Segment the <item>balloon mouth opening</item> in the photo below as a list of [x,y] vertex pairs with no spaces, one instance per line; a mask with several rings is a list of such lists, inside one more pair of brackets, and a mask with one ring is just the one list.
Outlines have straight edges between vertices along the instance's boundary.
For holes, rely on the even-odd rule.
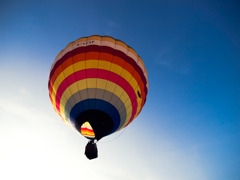
[[92,128],[92,127],[88,121],[84,123],[81,125],[81,127],[80,131],[82,135],[89,139],[93,139],[94,141],[95,137],[95,134]]
[[77,118],[76,117],[75,125],[78,131],[82,134],[87,138],[90,139],[94,139],[99,140],[103,137],[109,135],[113,130],[114,124],[112,119],[109,115],[102,111],[98,110],[88,110],[79,114]]

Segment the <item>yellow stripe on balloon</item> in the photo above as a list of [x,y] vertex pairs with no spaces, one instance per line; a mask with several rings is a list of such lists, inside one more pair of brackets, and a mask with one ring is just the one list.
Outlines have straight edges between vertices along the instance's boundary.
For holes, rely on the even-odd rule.
[[95,135],[93,130],[89,122],[87,122],[83,123],[83,125],[81,127],[81,133],[85,136],[93,138],[95,138]]
[[[94,35],[87,38],[86,37],[82,38],[79,39],[71,43],[60,52],[57,57],[58,57],[58,59],[71,50],[72,50],[81,46],[89,46],[87,45],[81,45],[79,46],[79,43],[83,43],[88,41],[91,40],[95,40],[95,44],[94,42],[93,44],[101,46],[102,42],[108,42],[113,43],[115,44],[114,48],[112,45],[108,45],[108,43],[105,43],[104,45],[112,48],[115,49],[119,50],[124,53],[128,56],[132,58],[138,65],[141,69],[147,81],[148,77],[147,71],[141,58],[139,57],[134,49],[128,46],[123,42],[119,40],[116,40],[111,37],[98,36]],[[148,88],[148,80],[147,83],[147,90]],[[58,60],[56,60],[55,64]]]
[[[111,63],[107,61],[99,60],[87,60],[86,63],[86,69],[94,68],[98,69],[102,69],[107,70],[111,72],[115,73],[119,75],[127,81],[131,80],[130,81],[129,83],[133,88],[134,89],[138,87],[138,84],[135,78],[126,70],[120,66],[116,65],[118,64]],[[85,69],[83,61],[71,65],[62,72],[60,73],[55,82],[53,86],[53,89],[56,90],[62,82],[67,76],[64,76],[66,73],[68,76],[74,73],[74,71],[69,71],[74,67],[75,72],[78,71]],[[56,96],[55,97],[53,93],[52,94],[51,96],[53,100],[53,105],[55,105],[55,100]],[[141,105],[142,101],[142,99],[141,98],[137,98],[138,100],[138,106]],[[108,86],[107,84],[108,88],[115,88],[113,86],[109,87],[109,85]],[[138,96],[136,90],[135,92],[136,96]],[[109,67],[111,66],[110,70],[106,68]],[[99,67],[97,62],[102,62],[100,63],[99,63]],[[96,82],[92,82],[95,84],[96,84]],[[88,84],[90,83],[88,82],[87,82]],[[56,95],[56,93],[54,94]]]
[[[130,111],[132,114],[132,107],[130,99],[126,92],[119,86],[117,84],[116,91],[115,95],[119,97],[123,103],[124,103],[125,107],[130,107]],[[73,94],[77,92],[88,88],[85,86],[84,85],[87,79],[82,80],[78,81],[72,85],[70,85],[67,89],[72,89],[72,92]],[[66,98],[62,98],[61,101],[62,106],[60,106],[60,113],[62,114],[63,118],[66,118],[65,111],[65,107],[67,100],[68,99],[72,96],[71,95],[68,90],[67,92],[66,89],[62,95]],[[107,81],[108,80],[98,79],[100,83],[98,84],[103,84],[107,83]],[[77,82],[80,88],[81,87],[79,90],[72,88]],[[97,87],[100,89],[106,90],[111,92],[110,89],[103,87]],[[129,121],[131,117],[131,114],[129,114],[126,119]],[[110,81],[108,81],[109,84],[112,85],[114,85],[114,83]],[[92,85],[94,86],[87,87],[90,88],[96,88],[96,86]],[[91,78],[90,81],[97,78]],[[70,109],[72,108],[71,106]]]
[[[86,79],[78,81],[69,86],[68,87],[64,92],[63,95],[64,98],[61,98],[60,113],[65,120],[66,121],[67,121],[66,117],[65,106],[67,101],[71,96],[71,95],[76,93],[77,92],[88,88],[85,86],[81,86],[88,80],[95,80],[98,78],[88,78],[90,79]],[[101,79],[98,79],[100,83],[101,84],[108,83],[111,85],[116,85],[116,91],[115,95],[119,97],[124,104],[126,109],[128,106],[129,108],[126,120],[128,122],[130,120],[132,112],[132,107],[131,103],[130,98],[127,94],[121,87],[110,81],[105,80]],[[111,92],[110,89],[103,87],[102,88],[98,88]],[[73,87],[77,85],[75,84],[78,84],[80,88],[81,89],[76,89]],[[87,87],[90,88],[96,88],[96,86],[94,84],[93,86]],[[72,94],[68,92],[71,92],[68,90],[71,90]],[[71,106],[70,109],[72,108]],[[76,103],[78,103],[77,101]]]

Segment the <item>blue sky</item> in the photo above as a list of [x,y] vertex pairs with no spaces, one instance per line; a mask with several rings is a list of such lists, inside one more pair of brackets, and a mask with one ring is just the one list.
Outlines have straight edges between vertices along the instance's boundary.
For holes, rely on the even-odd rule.
[[[240,5],[238,1],[192,1],[188,0],[164,1],[109,1],[76,1],[72,0],[66,1],[14,1],[0,1],[0,145],[0,166],[1,172],[0,179],[66,179],[83,179],[87,178],[103,180],[113,179],[176,180],[239,180],[240,154],[240,44]],[[94,35],[108,35],[121,40],[133,47],[143,60],[148,71],[149,79],[149,92],[147,101],[141,113],[129,127],[116,139],[119,134],[107,137],[98,143],[99,151],[99,158],[89,162],[83,154],[84,148],[87,141],[82,136],[65,125],[55,113],[49,99],[47,85],[50,67],[56,55],[70,42],[84,36]]]

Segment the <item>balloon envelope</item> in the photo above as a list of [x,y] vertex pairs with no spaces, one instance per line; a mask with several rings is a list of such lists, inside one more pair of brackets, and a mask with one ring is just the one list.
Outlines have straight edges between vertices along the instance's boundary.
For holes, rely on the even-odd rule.
[[65,123],[78,131],[87,138],[100,140],[103,137],[120,130],[128,125],[138,116],[146,101],[148,90],[148,77],[146,69],[142,60],[133,49],[121,41],[107,36],[95,36],[81,38],[71,43],[58,54],[51,67],[48,86],[50,99],[55,110]]

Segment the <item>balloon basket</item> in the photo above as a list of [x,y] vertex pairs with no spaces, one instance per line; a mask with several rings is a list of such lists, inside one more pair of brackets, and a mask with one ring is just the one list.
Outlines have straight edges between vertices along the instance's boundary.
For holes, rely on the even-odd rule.
[[98,157],[98,152],[96,143],[94,143],[94,140],[92,140],[88,142],[85,149],[85,154],[86,156],[89,160],[94,159]]

